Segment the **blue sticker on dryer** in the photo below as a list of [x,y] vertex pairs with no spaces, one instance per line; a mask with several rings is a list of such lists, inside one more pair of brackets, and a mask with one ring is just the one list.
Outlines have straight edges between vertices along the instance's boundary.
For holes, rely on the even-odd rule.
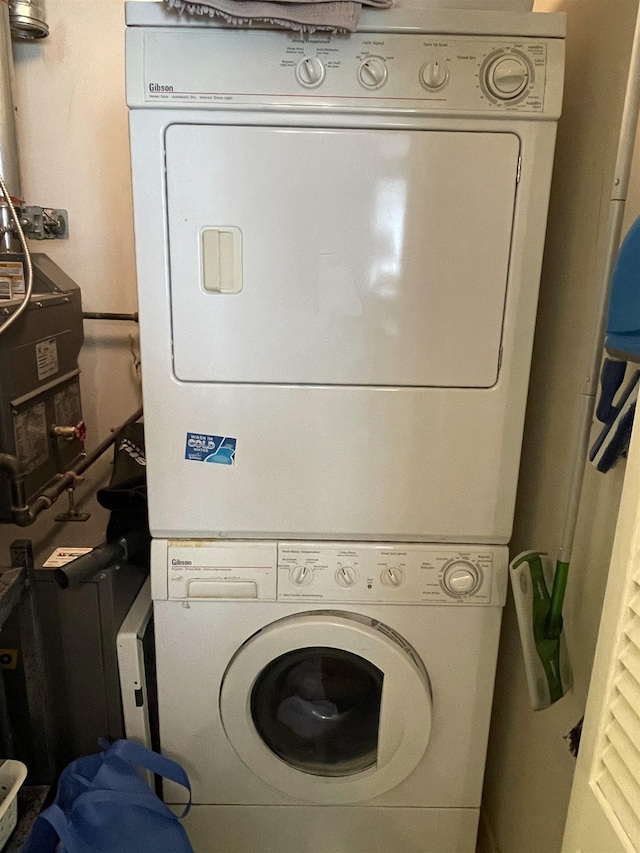
[[236,438],[196,433],[187,433],[186,440],[185,456],[186,460],[229,465],[233,465],[235,461],[236,445]]

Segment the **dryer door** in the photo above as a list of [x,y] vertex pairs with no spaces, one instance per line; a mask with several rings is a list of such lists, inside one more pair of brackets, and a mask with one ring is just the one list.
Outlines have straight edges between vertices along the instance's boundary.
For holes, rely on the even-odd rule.
[[304,613],[279,620],[251,637],[236,653],[225,672],[220,693],[220,713],[227,738],[243,762],[262,779],[286,794],[318,804],[352,803],[370,799],[390,790],[410,775],[420,761],[429,743],[431,723],[431,694],[427,671],[413,648],[390,627],[362,615],[329,611]]
[[374,386],[490,388],[498,379],[520,141],[513,133],[171,125],[166,132],[166,180],[174,371],[180,381]]

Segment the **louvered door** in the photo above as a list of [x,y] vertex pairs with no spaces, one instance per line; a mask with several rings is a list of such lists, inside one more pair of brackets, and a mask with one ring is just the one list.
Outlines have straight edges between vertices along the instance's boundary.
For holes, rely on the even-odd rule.
[[640,851],[640,431],[636,425],[629,457],[603,613],[582,738],[563,845],[563,853],[618,853],[622,851]]
[[594,766],[592,782],[598,795],[612,811],[634,848],[640,851],[640,571],[636,571],[632,580],[630,601],[624,608],[623,628],[613,669],[611,683],[604,712],[603,729]]

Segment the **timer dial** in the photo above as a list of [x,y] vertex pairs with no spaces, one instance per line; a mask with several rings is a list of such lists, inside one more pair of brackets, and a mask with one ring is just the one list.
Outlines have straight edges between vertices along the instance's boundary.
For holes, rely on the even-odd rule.
[[515,54],[506,54],[500,56],[490,63],[487,69],[485,81],[488,90],[494,97],[505,101],[517,98],[525,89],[529,82],[530,76],[529,68],[524,59]]
[[480,583],[480,574],[478,569],[475,564],[465,560],[454,560],[449,563],[445,569],[442,581],[445,589],[451,596],[460,597],[472,594],[478,587]]

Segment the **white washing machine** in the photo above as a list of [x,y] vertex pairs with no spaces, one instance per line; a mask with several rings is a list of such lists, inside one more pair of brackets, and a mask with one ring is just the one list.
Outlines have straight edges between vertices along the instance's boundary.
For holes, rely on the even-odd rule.
[[[194,805],[186,823],[196,853],[471,853],[475,847],[501,615],[507,583],[507,548],[345,543],[171,541],[155,540],[152,547],[152,593],[154,600],[162,751],[182,762],[192,782]],[[184,790],[168,785],[164,798],[171,803],[183,802]]]
[[557,122],[561,110],[565,21],[561,15],[426,9],[399,2],[391,11],[364,11],[359,31],[349,36],[221,27],[211,21],[173,16],[160,3],[127,3],[127,64],[151,531],[155,537],[318,539],[506,543],[511,533]]

